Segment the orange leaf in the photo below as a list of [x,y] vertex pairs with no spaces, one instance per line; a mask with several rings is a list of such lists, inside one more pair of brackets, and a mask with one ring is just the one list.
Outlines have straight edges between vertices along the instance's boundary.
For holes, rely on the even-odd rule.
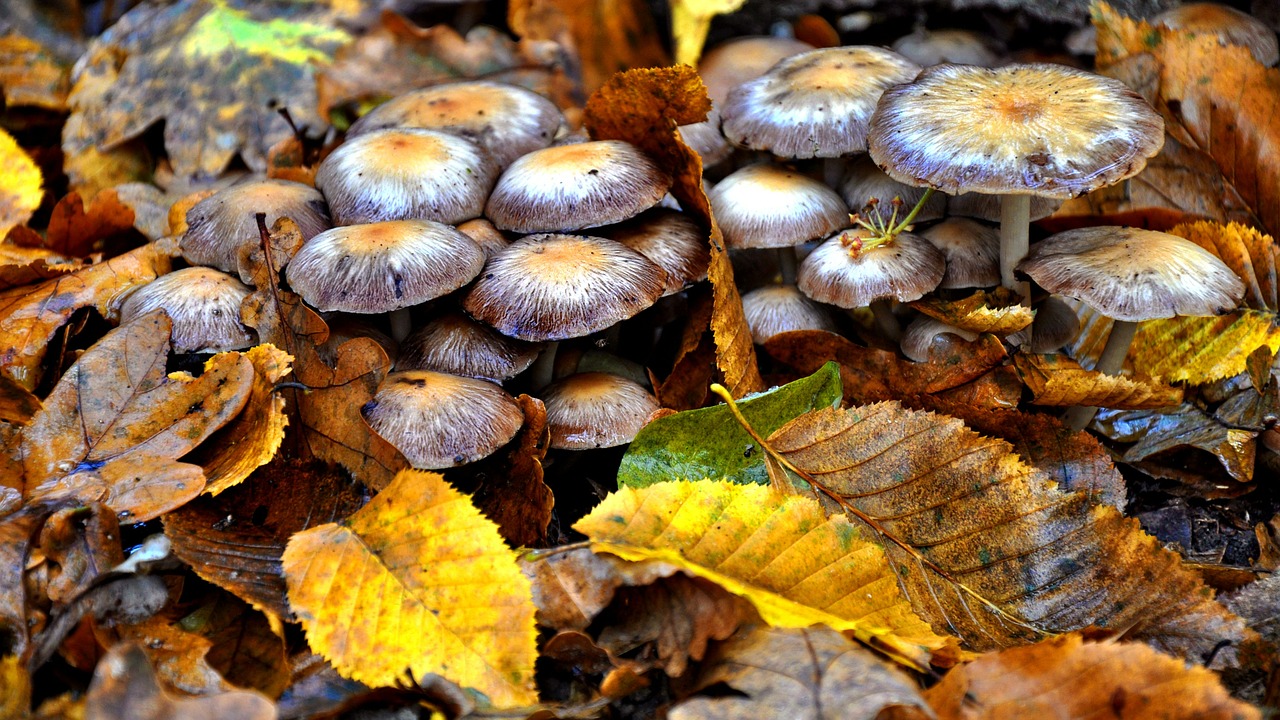
[[78,193],[73,192],[62,198],[55,206],[49,221],[45,246],[65,256],[82,257],[103,249],[103,242],[113,236],[132,231],[135,215],[131,208],[121,203],[115,190],[105,190],[96,194],[87,207]]

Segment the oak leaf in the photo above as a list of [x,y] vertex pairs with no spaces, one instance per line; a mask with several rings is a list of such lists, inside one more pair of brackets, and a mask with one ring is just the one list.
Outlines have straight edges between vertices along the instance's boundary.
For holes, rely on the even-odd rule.
[[1078,363],[1060,355],[1032,355],[1021,353],[1014,357],[1014,364],[1023,382],[1031,389],[1035,404],[1051,406],[1097,406],[1120,409],[1146,409],[1166,407],[1179,404],[1183,396],[1183,389],[1166,385],[1156,377],[1111,375],[1083,369]]
[[87,205],[78,192],[72,192],[60,199],[54,207],[48,223],[44,245],[49,249],[67,257],[82,257],[108,249],[107,244],[112,238],[132,233],[135,217],[134,210],[121,202],[115,189],[99,191]]
[[943,323],[974,333],[990,333],[1002,337],[1026,328],[1034,319],[1036,313],[1006,290],[1000,289],[990,293],[980,290],[962,299],[950,301],[935,297],[929,297],[909,304],[916,310]]
[[706,480],[657,483],[641,489],[620,487],[573,527],[590,538],[593,550],[633,561],[654,560],[669,563],[692,575],[705,578],[750,601],[768,624],[781,627],[805,627],[819,623],[848,633],[920,668],[931,650],[942,648],[948,642],[930,631],[910,609],[910,603],[899,593],[882,548],[842,516],[824,517],[821,506],[809,498],[776,494],[766,486]]
[[907,409],[887,401],[863,407],[814,411],[794,420],[770,436],[769,443],[812,482],[826,489],[824,499],[831,512],[852,512],[877,527],[894,571],[916,610],[937,628],[957,635],[968,648],[978,650],[1022,644],[1047,632],[1064,632],[1092,625],[1132,628],[1131,634],[1176,655],[1204,660],[1213,657],[1220,642],[1238,642],[1248,635],[1243,623],[1215,601],[1199,577],[1182,567],[1180,558],[1110,506],[1093,504],[1087,494],[1062,492],[1048,477],[1023,463],[1006,442],[982,437],[952,418]]
[[39,206],[43,197],[43,180],[40,170],[33,161],[7,132],[0,130],[0,176],[6,180],[0,187],[0,237],[4,237],[11,228],[25,223]]
[[484,695],[494,708],[534,704],[533,666],[536,655],[534,617],[529,581],[521,574],[514,553],[503,543],[495,525],[437,474],[406,469],[363,508],[341,522],[313,528],[294,535],[283,557],[290,604],[305,628],[310,646],[331,661],[343,675],[372,685],[393,685],[407,669],[414,679],[431,672]]
[[[84,264],[78,260],[66,257],[39,246],[40,235],[22,225],[10,230],[9,236],[0,245],[0,290],[31,284],[79,270]],[[30,232],[32,243],[17,244],[14,240],[15,234]]]

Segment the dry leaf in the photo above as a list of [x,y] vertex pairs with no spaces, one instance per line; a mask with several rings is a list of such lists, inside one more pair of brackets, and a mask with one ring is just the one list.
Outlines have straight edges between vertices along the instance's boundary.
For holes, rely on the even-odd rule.
[[1271,670],[1277,665],[1277,650],[1280,646],[1280,574],[1274,574],[1256,581],[1226,597],[1223,602],[1234,612],[1241,616],[1260,636],[1258,643],[1252,648],[1253,652],[1244,666]]
[[708,387],[713,382],[716,368],[716,353],[713,334],[709,332],[714,302],[712,294],[704,287],[689,290],[686,296],[689,306],[686,312],[682,313],[681,340],[671,372],[661,382],[653,381],[654,393],[663,407],[680,411],[698,408],[704,405],[709,394]]
[[166,690],[190,696],[213,695],[234,689],[208,662],[206,656],[213,644],[210,640],[171,623],[170,618],[158,615],[137,623],[101,625],[95,629],[100,643],[104,647],[137,645],[143,651],[154,670],[158,684]]
[[223,720],[228,717],[240,720],[275,720],[276,712],[272,703],[258,693],[247,691],[232,691],[196,698],[176,696],[165,691],[157,684],[155,673],[141,648],[132,644],[121,644],[112,648],[98,665],[85,705],[85,720],[116,720],[123,717],[138,720],[164,720],[181,717],[187,720]]
[[910,303],[911,307],[924,314],[951,326],[975,333],[990,333],[1002,337],[1026,328],[1033,321],[1035,314],[1031,308],[1022,304],[1017,298],[1003,287],[991,293],[981,290],[959,300],[948,301],[934,296]]
[[1236,720],[1262,717],[1257,709],[1230,697],[1215,673],[1160,653],[1140,644],[1109,642],[1085,642],[1078,633],[986,655],[971,663],[954,669],[937,685],[923,694],[942,720],[1029,717],[1185,718]]
[[233,686],[256,690],[271,698],[277,698],[291,681],[284,638],[272,629],[273,621],[263,613],[226,593],[213,593],[211,599],[177,622],[178,627],[208,640],[210,644],[204,653],[205,661]]
[[35,107],[55,112],[65,112],[67,96],[69,89],[69,67],[52,52],[37,41],[12,32],[0,38],[0,90],[8,107]]
[[75,312],[89,306],[105,317],[114,317],[126,291],[155,279],[171,270],[171,255],[159,244],[149,244],[99,264],[29,287],[13,288],[0,292],[0,371],[28,390],[34,390],[42,378],[41,366],[49,343],[58,329],[67,323]]
[[315,527],[292,536],[283,558],[290,604],[305,628],[309,645],[330,660],[343,675],[371,685],[392,685],[408,671],[414,679],[431,672],[484,695],[495,708],[534,704],[533,664],[536,657],[534,611],[529,584],[493,524],[437,474],[406,469],[362,509],[340,523]]
[[132,522],[149,520],[186,502],[204,489],[204,477],[199,467],[176,461],[239,413],[248,397],[253,375],[252,363],[239,353],[222,353],[209,360],[198,379],[186,373],[165,374],[171,323],[161,311],[138,318],[101,338],[67,371],[23,433],[22,446],[28,501],[71,496],[82,502],[101,501]]
[[719,693],[710,697],[700,696],[678,703],[667,716],[674,720],[743,720],[767,717],[795,720],[873,720],[885,708],[898,705],[927,709],[913,679],[882,661],[878,657],[827,628],[791,629],[759,627],[741,631],[727,642],[719,644],[704,663],[693,689],[699,691],[724,683],[736,693]]
[[1257,310],[1280,311],[1280,289],[1277,277],[1277,262],[1280,252],[1273,238],[1253,228],[1235,223],[1225,224],[1206,222],[1195,222],[1179,225],[1171,229],[1170,233],[1191,241],[1222,259],[1245,283],[1246,292],[1242,305]]
[[124,560],[119,538],[119,524],[110,509],[98,502],[85,505],[59,509],[49,516],[41,530],[37,550],[49,568],[48,578],[44,589],[49,600],[65,606],[86,591],[99,575],[112,569]]
[[38,397],[7,376],[0,374],[0,421],[17,425],[24,425],[41,409],[42,405]]
[[39,168],[7,132],[0,130],[0,176],[6,180],[0,188],[0,237],[5,237],[11,228],[25,223],[39,206],[43,197],[43,180]]
[[107,241],[116,236],[132,232],[135,216],[132,209],[121,202],[115,190],[103,190],[95,195],[87,207],[78,193],[73,192],[62,198],[55,206],[49,219],[45,242],[47,248],[64,256],[73,257],[85,257],[95,252],[100,252],[107,248]]
[[1182,401],[1183,393],[1181,388],[1165,385],[1156,377],[1110,375],[1084,369],[1077,363],[1062,355],[1032,355],[1020,353],[1014,357],[1014,364],[1022,380],[1034,394],[1034,404],[1052,406],[1094,406],[1122,409],[1151,409],[1177,405]]
[[20,507],[16,511],[0,516],[0,630],[6,638],[6,653],[20,658],[25,662],[29,660],[30,638],[33,622],[28,621],[29,606],[27,585],[24,576],[38,530],[53,509],[50,505],[35,503]]
[[927,629],[899,593],[882,549],[840,515],[824,519],[821,507],[811,499],[776,494],[767,486],[708,481],[658,483],[641,489],[624,487],[612,494],[573,527],[591,539],[593,549],[633,561],[656,560],[674,565],[689,574],[705,578],[750,601],[766,622],[777,627],[803,627],[818,623],[843,631],[915,664],[948,642]]
[[977,650],[1022,644],[1044,632],[1060,632],[1096,625],[1121,628],[1173,654],[1202,661],[1214,655],[1221,641],[1237,642],[1248,635],[1242,622],[1214,601],[1199,577],[1181,567],[1181,559],[1107,505],[1094,505],[1083,493],[1064,493],[1048,477],[1021,462],[1006,442],[980,437],[955,419],[906,409],[888,402],[845,410],[831,409],[807,413],[775,432],[769,440],[787,459],[840,499],[838,503],[826,499],[833,513],[853,508],[908,547],[885,543],[891,566],[916,610],[937,628],[956,634],[968,647]]
[[[22,225],[12,229],[5,241],[0,242],[0,290],[26,285],[62,275],[81,269],[85,265],[81,261],[65,257],[38,246],[43,241],[38,234]],[[25,240],[19,245],[15,240],[15,236],[31,234],[29,245]]]
[[585,630],[599,612],[609,605],[617,588],[628,581],[619,568],[627,563],[607,555],[597,555],[583,548],[542,556],[522,556],[521,561],[522,571],[532,584],[533,600],[537,609],[536,620],[539,625],[559,630]]
[[700,156],[689,148],[680,137],[677,126],[703,121],[712,106],[705,89],[693,68],[679,66],[631,71],[617,75],[588,100],[585,124],[593,139],[624,139],[640,147],[675,179],[671,192],[684,211],[710,230],[711,259],[709,276],[713,289],[714,304],[711,324],[717,349],[717,364],[725,379],[725,383],[736,398],[765,388],[757,366],[753,342],[733,276],[733,269],[719,228],[711,214],[709,202],[702,186],[702,165]]

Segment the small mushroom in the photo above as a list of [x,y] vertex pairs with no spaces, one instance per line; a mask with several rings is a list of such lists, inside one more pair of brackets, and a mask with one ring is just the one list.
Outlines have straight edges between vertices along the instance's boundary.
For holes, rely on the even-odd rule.
[[743,295],[742,301],[745,318],[755,343],[762,345],[775,335],[785,332],[801,330],[820,330],[836,332],[838,327],[827,307],[808,298],[793,285],[771,285],[758,288]]
[[401,352],[395,366],[396,370],[429,370],[499,382],[515,377],[531,365],[542,349],[540,344],[526,342],[500,334],[488,326],[476,322],[460,312],[447,312],[434,318],[408,335],[401,345]]
[[191,267],[170,272],[134,290],[124,301],[120,310],[121,325],[158,309],[164,309],[172,321],[171,340],[172,351],[178,353],[212,353],[244,349],[257,343],[257,334],[240,321],[240,305],[253,290],[233,276],[207,267]]
[[[897,196],[905,206],[913,206],[923,197],[928,189],[898,182],[881,171],[868,156],[862,155],[847,163],[839,188],[840,194],[850,208],[859,209],[859,212],[879,212],[885,221],[889,220],[891,201]],[[915,218],[916,222],[929,222],[943,218],[947,205],[947,197],[936,192],[927,200]],[[878,201],[878,206],[869,210],[865,207],[873,200]]]
[[666,272],[665,297],[684,290],[690,284],[706,279],[710,262],[710,253],[707,240],[708,232],[689,216],[679,211],[659,207],[648,210],[632,219],[616,225],[600,228],[598,232],[600,236],[616,241],[644,255]]
[[214,267],[227,272],[237,272],[240,247],[255,245],[261,240],[255,215],[264,212],[268,228],[282,217],[288,217],[296,222],[305,241],[332,227],[325,198],[315,188],[291,181],[262,179],[240,182],[223,189],[193,205],[186,213],[187,229],[178,243],[184,258],[192,264]]
[[992,287],[999,284],[999,235],[996,229],[968,218],[952,217],[923,230],[919,234],[928,240],[943,253],[946,260],[946,272],[939,287],[947,289]]
[[587,372],[574,374],[553,383],[543,390],[541,397],[546,407],[546,415],[551,448],[574,450],[614,447],[630,442],[660,406],[656,399],[642,385],[610,373]]

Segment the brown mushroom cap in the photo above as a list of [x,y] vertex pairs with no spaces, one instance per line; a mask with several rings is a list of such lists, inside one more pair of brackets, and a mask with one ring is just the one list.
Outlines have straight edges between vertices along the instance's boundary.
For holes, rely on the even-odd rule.
[[488,258],[511,243],[490,221],[484,218],[478,218],[457,224],[457,229],[477,243],[484,251]]
[[1091,227],[1062,232],[1033,245],[1029,254],[1018,266],[1018,271],[1029,276],[1047,291],[1084,301],[1111,319],[1134,322],[1178,316],[1204,316],[1219,315],[1235,309],[1244,293],[1244,284],[1220,259],[1190,241],[1165,233],[1133,228]]
[[918,233],[928,240],[944,254],[946,261],[946,272],[939,287],[946,289],[991,287],[1000,284],[999,256],[1000,252],[1000,240],[998,231],[994,228],[971,219],[953,216]]
[[550,145],[565,121],[561,112],[550,100],[527,89],[503,83],[477,80],[442,84],[403,94],[375,108],[352,125],[347,134],[348,138],[377,130],[398,127],[426,128],[466,137],[486,151],[498,166],[504,167],[519,156]]
[[518,375],[530,366],[542,350],[542,344],[526,342],[503,335],[459,312],[448,312],[434,318],[410,334],[400,345],[400,355],[395,365],[395,370],[428,370],[500,382]]
[[886,91],[874,115],[868,144],[871,156],[886,173],[904,183],[933,187],[948,193],[1031,194],[1067,199],[1137,174],[1164,144],[1163,119],[1141,96],[1118,81],[1065,66],[1046,64],[1023,64],[991,69],[965,65],[939,65],[923,70],[915,81]]
[[849,225],[849,208],[836,192],[820,182],[793,170],[766,162],[739,169],[723,179],[709,193],[710,204],[728,246],[734,248],[769,248],[792,247],[827,235]]
[[868,125],[881,95],[888,86],[909,81],[920,71],[919,67],[896,53],[876,47],[852,46],[819,49],[789,57],[779,62],[765,74],[734,89],[720,108],[724,135],[734,144],[788,158],[838,157],[866,151]]
[[335,223],[342,225],[404,219],[423,219],[452,224],[480,216],[497,172],[496,166],[479,147],[467,139],[438,131],[415,128],[396,128],[369,132],[348,140],[322,161],[316,172],[316,185],[328,201]]
[[[868,156],[862,155],[848,162],[838,190],[848,207],[861,214],[872,197],[878,200],[875,210],[887,223],[892,215],[891,201],[896,197],[902,198],[902,206],[898,214],[899,219],[905,217],[928,189],[898,182],[881,171]],[[943,218],[947,205],[947,196],[935,192],[925,203],[914,221],[922,223]]]
[[992,50],[988,37],[972,31],[961,29],[947,29],[931,30],[920,28],[909,34],[898,38],[892,45],[891,49],[922,67],[948,63],[966,64],[987,67],[994,67],[1000,64],[1000,57]]
[[1238,45],[1247,48],[1258,62],[1266,66],[1275,66],[1280,60],[1280,44],[1274,31],[1259,19],[1229,6],[1217,3],[1196,3],[1183,4],[1166,10],[1153,18],[1150,23],[1189,33],[1211,33],[1217,36],[1222,44]]
[[775,335],[785,332],[801,330],[820,330],[836,332],[837,328],[835,321],[827,307],[810,299],[792,285],[768,285],[751,291],[741,296],[745,318],[755,343],[762,345]]
[[857,253],[851,253],[846,243],[869,237],[869,231],[859,227],[846,230],[830,238],[809,254],[801,264],[797,277],[797,284],[801,291],[813,299],[845,308],[863,307],[878,299],[894,299],[904,302],[918,299],[938,286],[945,272],[945,261],[941,252],[925,239],[910,233],[900,233],[892,243]]
[[704,53],[698,64],[698,72],[703,80],[710,98],[716,106],[722,105],[731,91],[738,86],[763,74],[777,63],[785,58],[816,49],[811,44],[791,38],[764,36],[735,38],[720,44]]
[[465,285],[479,273],[485,262],[485,253],[476,243],[453,227],[426,220],[402,220],[340,227],[321,233],[304,245],[285,268],[290,286],[311,305],[321,311],[338,311],[369,314],[387,312],[416,305],[444,295]]
[[714,108],[709,112],[706,120],[678,127],[682,138],[687,145],[701,157],[704,168],[712,167],[727,159],[733,152],[734,147],[722,133],[720,129],[720,115],[718,110]]
[[392,372],[386,377],[373,399],[362,408],[362,414],[374,431],[398,449],[416,469],[441,469],[474,461],[489,455],[512,439],[523,424],[523,414],[515,400],[497,385],[486,381],[427,371]]
[[642,385],[610,373],[588,372],[568,376],[548,386],[542,393],[552,448],[576,450],[611,447],[630,442],[660,405]]
[[679,211],[666,208],[653,208],[623,223],[598,229],[600,236],[616,241],[642,254],[663,269],[666,274],[666,286],[664,296],[682,291],[687,285],[706,279],[710,262],[710,251],[707,231],[689,216]]
[[525,236],[491,258],[477,281],[462,301],[466,312],[508,336],[530,341],[559,340],[591,334],[630,317],[653,304],[665,289],[665,272],[641,254],[613,241],[597,237],[551,234]]
[[485,215],[500,229],[526,233],[569,231],[621,222],[658,203],[671,187],[672,178],[635,146],[621,141],[591,141],[547,148],[523,156],[514,161],[500,177],[485,207]]
[[266,213],[266,225],[270,227],[281,217],[289,217],[297,223],[304,240],[332,227],[325,198],[314,188],[298,183],[281,180],[264,179],[237,183],[221,190],[193,205],[186,213],[187,229],[179,243],[184,258],[192,264],[214,267],[227,272],[237,272],[239,249],[246,245],[256,245],[260,240],[255,214]]
[[253,330],[243,325],[240,319],[240,305],[253,290],[233,276],[207,267],[191,267],[170,272],[134,290],[124,301],[120,310],[120,324],[159,309],[164,309],[172,321],[171,340],[172,350],[177,353],[218,352],[244,349],[257,343],[257,335]]

